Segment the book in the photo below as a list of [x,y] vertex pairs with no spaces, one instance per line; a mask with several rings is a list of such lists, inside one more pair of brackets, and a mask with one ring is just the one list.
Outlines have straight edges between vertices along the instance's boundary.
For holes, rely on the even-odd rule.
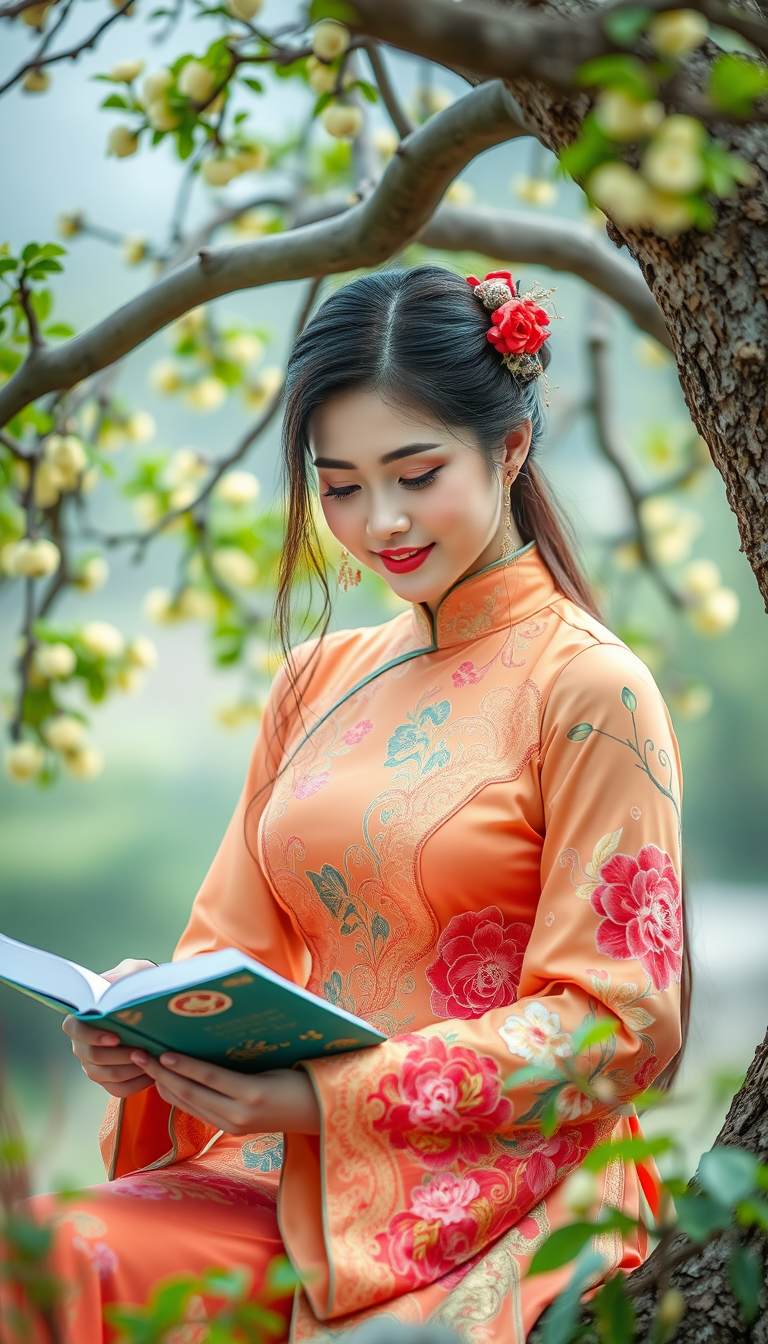
[[298,1062],[373,1046],[387,1038],[363,1020],[278,975],[241,952],[230,948],[138,971],[113,983],[76,963],[0,934],[0,981],[83,1021],[115,1033],[123,1043],[158,1057],[164,1051],[174,1051],[244,1073],[291,1067]]

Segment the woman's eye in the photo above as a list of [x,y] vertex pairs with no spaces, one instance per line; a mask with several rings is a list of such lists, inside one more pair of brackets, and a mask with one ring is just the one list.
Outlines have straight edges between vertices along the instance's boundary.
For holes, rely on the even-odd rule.
[[329,485],[324,493],[324,497],[329,498],[343,499],[347,498],[360,488],[356,485],[352,485],[340,487],[336,487]]
[[408,489],[420,489],[431,484],[435,479],[440,468],[439,466],[431,469],[423,475],[415,478],[401,478],[400,484]]

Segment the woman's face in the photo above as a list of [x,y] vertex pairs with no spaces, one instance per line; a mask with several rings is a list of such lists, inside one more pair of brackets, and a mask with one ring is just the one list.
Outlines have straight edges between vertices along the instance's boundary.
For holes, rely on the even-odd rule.
[[[310,444],[319,479],[319,491],[325,518],[336,539],[362,564],[377,572],[402,599],[434,606],[455,582],[499,558],[504,531],[503,484],[505,471],[516,472],[525,460],[530,444],[530,420],[508,435],[492,471],[474,439],[460,438],[431,419],[426,412],[394,409],[372,391],[352,391],[326,401],[313,415]],[[512,540],[514,546],[522,544],[513,523]]]

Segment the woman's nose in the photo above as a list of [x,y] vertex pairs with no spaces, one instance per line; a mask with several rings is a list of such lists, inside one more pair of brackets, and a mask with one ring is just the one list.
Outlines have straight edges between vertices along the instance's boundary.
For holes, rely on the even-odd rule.
[[410,519],[405,515],[394,508],[388,507],[385,501],[381,501],[373,506],[367,520],[366,529],[367,535],[373,539],[386,542],[392,535],[406,533],[411,527]]

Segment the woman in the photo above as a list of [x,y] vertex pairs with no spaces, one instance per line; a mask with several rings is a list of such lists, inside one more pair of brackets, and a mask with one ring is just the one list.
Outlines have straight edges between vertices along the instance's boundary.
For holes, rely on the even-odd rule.
[[[325,302],[295,344],[288,371],[284,445],[290,501],[278,606],[279,628],[288,637],[296,574],[324,575],[311,517],[315,477],[326,522],[343,547],[342,586],[357,581],[357,563],[373,568],[411,608],[382,626],[335,632],[294,651],[275,681],[239,807],[197,898],[177,958],[232,945],[380,1027],[391,1039],[374,1049],[249,1078],[168,1054],[157,1061],[69,1018],[64,1024],[83,1068],[113,1096],[102,1137],[110,1181],[58,1214],[57,1265],[71,1285],[66,1339],[82,1344],[101,1340],[103,1302],[143,1301],[157,1277],[217,1265],[249,1265],[257,1290],[269,1258],[285,1248],[306,1284],[293,1305],[293,1338],[323,1338],[377,1313],[450,1326],[466,1340],[519,1342],[571,1271],[525,1279],[527,1261],[551,1230],[569,1219],[562,1184],[595,1144],[636,1132],[632,1100],[677,1058],[681,1044],[680,775],[670,717],[646,668],[594,617],[592,599],[532,458],[543,432],[541,388],[549,320],[537,301],[519,297],[507,272],[467,283],[438,267],[357,278]],[[639,1176],[634,1164],[613,1160],[601,1174],[595,1205],[639,1213]],[[643,1230],[598,1238],[605,1274],[639,1265],[646,1252]],[[579,1044],[597,1018],[613,1022],[615,1033],[588,1047]]]

